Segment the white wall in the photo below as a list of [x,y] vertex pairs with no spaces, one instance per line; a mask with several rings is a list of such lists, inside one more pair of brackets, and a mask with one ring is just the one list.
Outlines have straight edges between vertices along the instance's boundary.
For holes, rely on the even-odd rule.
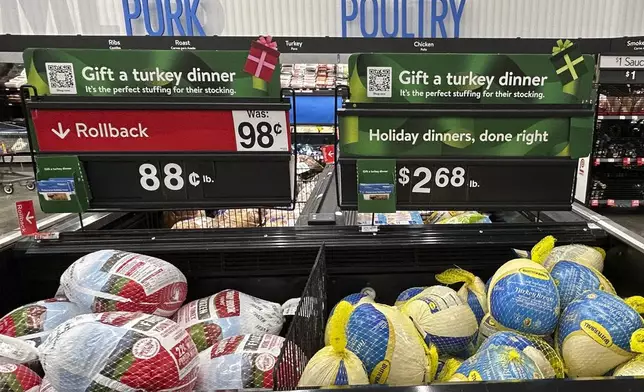
[[[197,15],[207,35],[254,35],[265,34],[299,36],[342,36],[341,1],[347,1],[351,12],[351,1],[365,2],[367,8],[366,17],[370,17],[371,3],[386,4],[388,23],[392,23],[392,8],[395,1],[401,9],[403,1],[407,3],[407,23],[411,32],[417,30],[419,1],[424,1],[426,36],[430,34],[431,8],[434,1],[440,11],[445,4],[465,2],[459,26],[460,37],[550,37],[554,38],[597,37],[612,37],[628,35],[644,35],[644,23],[640,20],[644,12],[644,0],[276,0],[200,0]],[[0,0],[0,33],[21,34],[50,34],[125,35],[126,31],[122,0]],[[133,34],[146,34],[144,17],[133,21]],[[347,23],[349,36],[362,36],[358,20]],[[455,24],[449,12],[445,25],[448,35],[452,37]],[[128,0],[132,9],[135,3],[147,0]],[[155,0],[148,0],[153,11]],[[170,1],[176,11],[176,0]],[[178,0],[191,3],[196,0]]]

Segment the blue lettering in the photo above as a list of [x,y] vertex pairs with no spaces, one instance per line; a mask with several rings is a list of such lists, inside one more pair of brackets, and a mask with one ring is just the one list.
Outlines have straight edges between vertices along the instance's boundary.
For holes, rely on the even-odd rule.
[[[146,33],[151,36],[173,35],[186,36],[199,35],[204,36],[206,35],[202,25],[197,15],[200,3],[200,0],[122,0],[126,33],[130,36],[134,34],[133,27],[133,21],[143,16]],[[185,18],[184,22],[181,18]]]
[[365,4],[367,0],[361,0],[360,7],[360,22],[361,32],[364,38],[372,38],[377,36],[378,32],[378,0],[371,0],[373,5],[372,15],[373,17],[373,30],[371,33],[367,33],[366,28],[366,8]]
[[[432,19],[431,34],[432,38],[437,38],[436,30],[437,24],[440,29],[441,34],[443,39],[447,37],[447,33],[444,21],[447,15],[448,11],[448,6],[445,0],[438,0],[434,0],[432,6]],[[442,13],[440,14],[437,13],[437,6],[439,1],[442,6]]]
[[402,5],[401,3],[402,11],[402,32],[401,37],[404,38],[410,38],[414,37],[414,34],[407,31],[407,0],[402,0]]
[[[387,29],[387,7],[386,0],[382,0],[383,3],[381,7],[382,13],[382,33],[383,37],[387,38],[396,37],[398,34],[398,29],[399,17],[398,19],[399,11],[399,4],[398,0],[393,0],[393,31],[389,32]],[[406,9],[403,9],[402,12],[404,16],[403,16],[406,20]]]
[[348,30],[347,26],[348,22],[355,20],[358,15],[358,5],[357,0],[351,0],[352,6],[352,12],[349,16],[347,13],[347,3],[349,0],[341,0],[342,18],[342,36],[347,38],[348,34]]
[[135,0],[133,4],[134,4],[134,11],[130,11],[129,0],[122,0],[126,31],[126,34],[129,36],[133,35],[132,20],[139,18],[141,14],[141,6],[139,0]]
[[465,2],[467,0],[461,0],[458,7],[456,6],[455,1],[456,0],[450,0],[450,6],[451,8],[454,21],[454,37],[458,39],[460,32],[460,21],[463,13]]
[[[460,25],[465,8],[466,0],[340,0],[341,4],[342,36],[347,37],[359,23],[361,35],[366,38],[381,37],[397,37],[410,38],[417,37],[448,38],[447,27],[448,23],[453,23],[453,37],[457,39],[460,35]],[[425,26],[428,22],[430,26],[425,30]]]
[[185,32],[180,19],[183,13],[183,5],[181,1],[177,1],[175,4],[177,5],[175,12],[172,11],[172,7],[171,0],[165,0],[166,23],[168,35],[175,36],[174,29],[174,25],[176,24],[178,35],[184,36]]
[[151,19],[151,14],[148,0],[143,0],[143,9],[146,31],[151,36],[162,36],[165,31],[165,23],[163,13],[163,5],[162,0],[155,0],[157,19],[157,30],[153,30]]
[[418,37],[423,38],[424,36],[424,21],[425,15],[424,6],[425,0],[419,0],[418,19]]
[[197,10],[199,6],[200,0],[193,0],[192,5],[190,0],[185,0],[185,4],[184,8],[186,12],[186,20],[187,32],[190,36],[194,35],[193,27],[197,27],[196,28],[198,35],[202,36],[206,35],[202,25],[197,16]]

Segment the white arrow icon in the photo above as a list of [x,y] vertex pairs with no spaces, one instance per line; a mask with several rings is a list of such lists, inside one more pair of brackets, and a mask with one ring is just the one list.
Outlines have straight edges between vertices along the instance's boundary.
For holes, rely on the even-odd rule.
[[65,139],[65,138],[69,133],[71,131],[69,128],[65,129],[63,129],[62,123],[59,122],[58,125],[58,129],[54,128],[52,128],[52,132],[57,135],[60,139]]
[[30,211],[28,211],[25,217],[25,219],[29,224],[33,224],[33,221],[34,217],[32,216]]

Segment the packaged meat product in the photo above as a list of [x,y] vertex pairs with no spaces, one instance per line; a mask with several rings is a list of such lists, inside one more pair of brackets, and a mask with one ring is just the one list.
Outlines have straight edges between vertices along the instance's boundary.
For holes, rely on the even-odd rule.
[[236,290],[224,290],[214,295],[191,302],[182,307],[175,316],[175,321],[190,334],[200,352],[211,346],[221,339],[239,335],[254,334],[279,334],[284,322],[284,318],[280,304],[263,300],[240,292]]
[[61,283],[65,296],[71,301],[79,305],[81,310],[90,312],[123,311],[136,311],[168,317],[173,315],[181,306],[187,295],[187,284],[185,276],[172,264],[157,258],[134,253],[112,250],[101,250],[82,257],[72,264],[62,275]]
[[47,378],[55,390],[69,392],[85,392],[90,390],[139,391],[152,392],[161,391],[188,392],[193,390],[198,374],[199,362],[197,350],[189,335],[181,327],[171,320],[161,317],[142,313],[118,312],[81,315],[62,324],[54,330],[40,348],[40,359]]

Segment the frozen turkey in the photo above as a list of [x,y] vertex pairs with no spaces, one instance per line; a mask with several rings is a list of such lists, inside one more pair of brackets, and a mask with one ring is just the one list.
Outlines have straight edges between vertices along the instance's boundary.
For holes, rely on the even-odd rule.
[[186,331],[170,319],[138,312],[108,312],[96,314],[81,315],[62,324],[54,330],[40,347],[40,359],[48,380],[54,390],[68,392],[83,392],[91,390],[138,391],[144,392],[171,391],[179,392],[192,391],[197,380],[199,365],[197,349]]
[[0,319],[0,334],[32,342],[35,346],[39,345],[49,333],[53,329],[62,323],[83,313],[79,306],[67,300],[58,298],[54,298],[40,301],[25,305],[14,310]]
[[[238,389],[273,389],[277,361],[285,341],[282,337],[268,334],[262,335],[254,335],[235,336],[221,340],[215,345],[200,353],[200,369],[197,386],[194,391],[201,392],[208,392],[217,390]],[[292,363],[296,358],[300,361],[302,356],[294,354],[300,350],[293,349],[288,351],[288,358],[284,359],[286,363]],[[278,372],[277,380],[284,376],[284,372]],[[297,373],[291,373],[292,378],[299,378]],[[291,370],[301,368],[295,365]]]
[[211,346],[221,339],[238,335],[253,334],[268,334],[279,335],[284,322],[282,308],[279,304],[263,300],[240,292],[236,290],[224,290],[214,295],[191,302],[182,307],[175,316],[175,321],[189,332],[200,352]]
[[155,257],[115,250],[101,250],[84,256],[73,263],[62,275],[61,284],[65,297],[80,306],[82,310],[90,312],[124,311],[149,313],[166,317],[170,317],[180,308],[186,297],[187,287],[186,277],[173,265]]

